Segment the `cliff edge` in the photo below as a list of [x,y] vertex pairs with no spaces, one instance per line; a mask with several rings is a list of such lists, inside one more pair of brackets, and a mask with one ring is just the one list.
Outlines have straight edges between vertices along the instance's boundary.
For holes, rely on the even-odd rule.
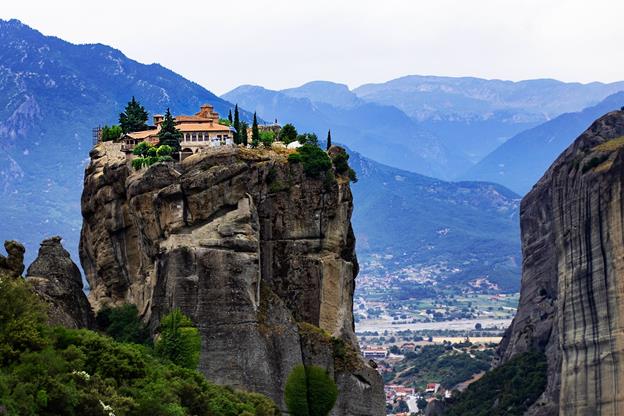
[[154,330],[162,315],[177,306],[195,322],[202,336],[200,370],[214,382],[267,394],[285,411],[283,393],[286,379],[293,368],[301,363],[324,366],[336,381],[341,392],[332,415],[384,415],[384,398],[381,378],[359,355],[353,324],[352,307],[355,278],[358,270],[354,237],[350,221],[353,203],[348,179],[339,176],[334,180],[307,178],[300,163],[288,163],[287,152],[226,147],[190,156],[179,164],[157,164],[137,172],[131,169],[117,143],[101,143],[91,151],[91,161],[86,170],[82,200],[83,225],[79,256],[91,287],[90,300],[95,308],[133,302]]
[[548,384],[540,399],[529,410],[528,415],[624,415],[624,367],[624,231],[624,111],[614,111],[595,121],[553,164],[521,203],[521,219],[523,262],[522,286],[518,313],[498,348],[504,362],[519,353],[533,349],[545,352],[548,360]]

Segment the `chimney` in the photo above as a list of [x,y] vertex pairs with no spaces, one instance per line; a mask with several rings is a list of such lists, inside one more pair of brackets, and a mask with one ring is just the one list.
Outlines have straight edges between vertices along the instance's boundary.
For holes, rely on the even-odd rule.
[[157,114],[153,116],[153,121],[155,126],[158,126],[163,120],[164,116],[159,114]]

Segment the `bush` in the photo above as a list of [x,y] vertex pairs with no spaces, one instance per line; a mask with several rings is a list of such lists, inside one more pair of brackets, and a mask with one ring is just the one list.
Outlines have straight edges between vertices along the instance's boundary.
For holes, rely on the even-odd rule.
[[343,150],[334,154],[332,157],[332,161],[337,174],[343,175],[347,175],[352,182],[357,182],[357,178],[356,173],[348,164],[349,156],[347,152]]
[[271,146],[275,139],[275,134],[274,132],[269,130],[270,131],[260,131],[259,133],[260,143],[261,143],[266,147],[271,147]]
[[137,307],[131,304],[113,308],[105,308],[99,311],[97,315],[97,322],[98,328],[117,341],[141,344],[148,344],[150,341],[149,330],[139,317]]
[[162,318],[160,326],[160,334],[155,345],[156,353],[161,357],[167,359],[176,364],[183,367],[193,369],[197,368],[199,363],[200,343],[200,338],[199,331],[193,325],[190,319],[182,313],[180,309],[176,308]]
[[337,387],[334,381],[323,368],[316,366],[307,366],[299,365],[293,369],[287,380],[285,391],[285,401],[291,415],[294,416],[324,416],[328,415],[334,405],[338,395]]
[[290,154],[287,160],[292,163],[302,163],[305,174],[310,177],[318,177],[323,173],[327,172],[332,166],[332,163],[327,153],[318,147],[311,144],[305,144],[298,148],[296,153]]
[[314,133],[304,133],[299,135],[298,135],[296,139],[299,143],[304,144],[308,143],[319,147],[319,143],[317,135]]

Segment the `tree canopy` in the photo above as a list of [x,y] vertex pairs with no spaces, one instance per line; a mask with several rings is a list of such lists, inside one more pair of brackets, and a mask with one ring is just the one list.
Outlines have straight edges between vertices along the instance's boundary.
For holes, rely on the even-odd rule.
[[252,131],[252,145],[254,145],[254,147],[257,147],[260,141],[260,136],[256,113],[255,111],[253,116]]
[[136,100],[134,95],[129,103],[126,106],[124,112],[121,113],[119,117],[119,124],[124,134],[127,133],[145,130],[148,128],[147,124],[148,114],[144,107]]
[[279,140],[285,143],[286,144],[288,144],[296,140],[298,135],[297,131],[294,125],[290,123],[288,123],[283,126],[280,131],[279,136]]

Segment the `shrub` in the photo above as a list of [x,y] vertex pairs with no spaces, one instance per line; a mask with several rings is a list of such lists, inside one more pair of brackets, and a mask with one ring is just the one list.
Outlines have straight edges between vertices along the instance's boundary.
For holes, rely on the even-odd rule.
[[271,146],[275,139],[275,133],[272,131],[260,131],[259,133],[259,137],[260,143],[261,143],[266,147],[271,147]]
[[294,416],[324,416],[328,415],[334,405],[338,395],[338,390],[334,381],[323,368],[316,366],[307,366],[299,365],[293,369],[287,380],[285,391],[285,401],[291,415]]
[[133,154],[137,156],[141,156],[144,157],[148,155],[149,150],[153,148],[153,144],[144,141],[136,145],[134,149],[133,150]]
[[137,307],[131,304],[113,308],[105,308],[100,311],[97,316],[97,320],[98,328],[117,341],[122,342],[127,342],[141,344],[148,344],[150,340],[149,331],[147,327],[139,317]]
[[598,166],[607,160],[609,157],[607,154],[599,156],[593,157],[587,162],[583,165],[582,169],[582,173],[585,173],[591,169],[592,169]]
[[199,331],[193,325],[190,319],[182,313],[180,309],[176,308],[162,318],[160,326],[160,334],[155,345],[156,353],[161,357],[167,359],[180,366],[193,369],[199,365],[200,339]]
[[305,174],[310,177],[318,177],[323,173],[327,172],[332,166],[332,163],[327,153],[318,147],[311,144],[305,144],[298,148],[296,153],[289,155],[288,161],[292,163],[302,163]]
[[347,175],[352,182],[357,182],[356,172],[350,167],[348,163],[349,157],[348,153],[341,148],[341,151],[333,154],[332,159],[333,164],[337,174],[343,175]]
[[298,135],[296,140],[300,142],[301,144],[305,144],[308,143],[319,147],[319,143],[317,135],[314,133],[304,133],[299,135]]

